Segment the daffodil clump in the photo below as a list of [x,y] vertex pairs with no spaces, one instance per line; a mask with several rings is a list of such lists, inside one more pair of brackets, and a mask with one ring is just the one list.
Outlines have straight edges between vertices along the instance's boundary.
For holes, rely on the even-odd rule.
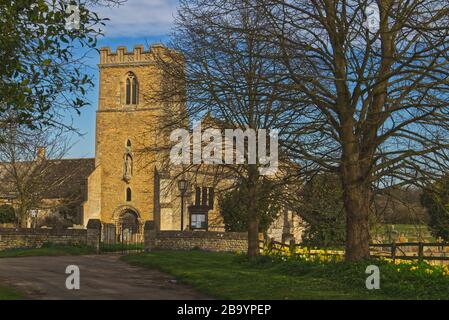
[[297,246],[291,247],[279,246],[272,248],[265,246],[262,251],[264,255],[268,256],[273,255],[287,257],[294,257],[309,262],[319,262],[317,263],[335,262],[344,261],[344,251],[339,250],[327,249],[322,249],[315,247]]
[[[266,245],[263,249],[263,255],[268,256],[276,257],[283,261],[286,261],[290,258],[298,259],[306,262],[327,263],[340,262],[344,261],[344,250],[326,249],[314,247],[298,246],[287,247],[285,246],[277,246],[270,248]],[[393,259],[380,256],[379,261],[396,267],[392,269],[399,273],[406,273],[411,272],[417,275],[437,275],[447,277],[449,277],[449,265],[445,265],[439,266],[431,265],[425,262],[418,262],[415,260]]]
[[425,262],[418,262],[414,261],[400,260],[392,261],[392,259],[382,259],[390,264],[391,264],[396,266],[395,270],[399,273],[409,273],[417,275],[426,276],[438,276],[449,277],[449,265],[443,265],[439,266],[431,265]]
[[[257,268],[266,268],[277,272],[300,277],[312,277],[324,279],[349,292],[359,292],[371,297],[414,299],[449,299],[449,266],[436,266],[414,260],[398,259],[394,260],[384,257],[373,258],[372,260],[353,263],[344,261],[344,250],[324,249],[302,246],[294,246],[288,247],[275,244],[263,248],[263,254],[256,258],[248,258],[244,255],[239,256],[240,263],[247,263]],[[374,265],[378,266],[380,274],[380,290],[370,290],[366,289],[367,267]]]

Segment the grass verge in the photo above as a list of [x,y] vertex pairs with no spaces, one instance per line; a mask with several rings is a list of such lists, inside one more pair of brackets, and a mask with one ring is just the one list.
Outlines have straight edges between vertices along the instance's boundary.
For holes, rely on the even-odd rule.
[[69,246],[49,245],[45,245],[40,248],[29,248],[15,249],[0,251],[0,258],[24,257],[35,256],[53,256],[76,255],[86,255],[95,253],[95,249],[85,246]]
[[0,300],[18,300],[23,299],[23,296],[15,290],[10,288],[0,286]]
[[278,300],[289,299],[374,299],[401,298],[400,294],[390,297],[383,292],[368,291],[365,287],[365,278],[364,269],[351,277],[360,277],[356,286],[352,281],[347,282],[347,270],[339,270],[341,278],[336,278],[324,271],[320,265],[315,266],[305,263],[290,263],[285,261],[263,257],[257,259],[249,260],[245,256],[228,253],[215,253],[199,251],[180,252],[176,251],[155,251],[150,253],[129,255],[121,258],[132,265],[150,268],[155,268],[173,275],[184,283],[189,284],[214,297],[222,299],[274,299]]

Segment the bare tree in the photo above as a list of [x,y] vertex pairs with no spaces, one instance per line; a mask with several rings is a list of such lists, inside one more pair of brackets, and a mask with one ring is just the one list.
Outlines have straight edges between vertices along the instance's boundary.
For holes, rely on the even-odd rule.
[[172,56],[167,59],[168,52],[157,59],[167,84],[162,86],[161,95],[157,96],[178,106],[174,109],[166,108],[164,112],[171,110],[168,121],[161,121],[170,128],[177,127],[185,127],[195,121],[204,120],[202,129],[215,128],[222,132],[227,129],[254,130],[264,129],[279,130],[280,144],[278,173],[267,176],[261,174],[261,170],[266,166],[257,159],[256,163],[250,165],[248,149],[251,139],[247,139],[244,155],[245,163],[241,165],[226,165],[221,161],[222,149],[216,155],[219,159],[212,165],[193,165],[183,170],[192,172],[192,168],[201,172],[213,168],[233,178],[235,182],[243,184],[248,192],[246,203],[248,210],[248,253],[251,257],[259,253],[259,222],[260,218],[256,209],[264,182],[270,179],[271,187],[280,189],[297,173],[295,164],[288,159],[288,149],[283,147],[282,140],[291,136],[286,128],[295,127],[295,122],[301,111],[295,92],[290,92],[283,89],[289,81],[285,76],[286,70],[277,57],[280,53],[279,49],[274,47],[266,40],[268,21],[263,14],[263,10],[254,5],[256,1],[246,0],[224,1],[182,0],[178,12],[172,46]]
[[[0,135],[6,142],[0,144],[0,173],[2,180],[0,187],[1,194],[11,199],[15,208],[18,221],[21,227],[26,227],[32,209],[54,209],[62,204],[67,205],[81,195],[76,195],[71,199],[64,199],[61,203],[58,198],[56,202],[45,203],[49,195],[61,193],[62,189],[73,188],[66,183],[76,174],[76,170],[66,170],[61,172],[60,161],[67,153],[70,146],[66,134],[63,130],[50,127],[41,130],[31,129],[24,125],[10,125],[0,130]],[[76,168],[77,172],[83,168]]]
[[448,126],[448,84],[449,64],[448,53],[449,39],[449,1],[421,0],[401,1],[397,0],[359,1],[323,0],[317,1],[295,0],[258,1],[270,19],[273,45],[278,47],[282,53],[281,58],[294,85],[288,89],[301,92],[302,102],[310,106],[309,121],[304,122],[297,132],[297,155],[317,166],[339,174],[343,189],[347,223],[346,257],[350,262],[369,258],[369,216],[376,190],[400,185],[419,184],[438,175],[447,168]]

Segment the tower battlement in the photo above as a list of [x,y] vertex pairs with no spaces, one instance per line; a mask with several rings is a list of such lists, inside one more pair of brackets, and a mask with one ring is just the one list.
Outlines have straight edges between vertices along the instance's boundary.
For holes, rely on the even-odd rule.
[[144,45],[136,45],[131,52],[128,52],[126,46],[121,46],[117,47],[116,52],[112,52],[111,47],[104,47],[100,49],[100,66],[104,65],[119,64],[129,64],[147,62],[152,62],[154,59],[154,55],[162,50],[168,50],[165,46],[161,44],[152,44],[148,51],[145,51]]

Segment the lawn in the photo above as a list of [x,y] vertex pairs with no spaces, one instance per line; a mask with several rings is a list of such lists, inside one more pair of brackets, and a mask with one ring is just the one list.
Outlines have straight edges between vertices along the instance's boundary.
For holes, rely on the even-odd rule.
[[359,287],[345,285],[345,279],[336,280],[329,276],[322,275],[316,270],[308,270],[300,266],[294,268],[280,262],[273,263],[259,259],[255,261],[249,261],[244,257],[229,253],[215,253],[199,251],[182,252],[172,251],[155,251],[150,253],[129,255],[121,258],[130,264],[149,268],[155,268],[173,275],[178,278],[181,282],[192,285],[202,291],[214,297],[224,299],[274,299],[278,300],[291,299],[376,299],[387,298],[381,293],[365,290],[365,275],[362,273]]
[[13,289],[8,288],[4,287],[0,287],[0,301],[3,300],[16,300],[23,299],[23,296],[19,293]]
[[95,254],[95,249],[85,246],[65,246],[51,245],[47,245],[40,248],[33,248],[15,249],[0,251],[0,258],[22,257],[35,256],[52,256],[75,255],[82,255]]

